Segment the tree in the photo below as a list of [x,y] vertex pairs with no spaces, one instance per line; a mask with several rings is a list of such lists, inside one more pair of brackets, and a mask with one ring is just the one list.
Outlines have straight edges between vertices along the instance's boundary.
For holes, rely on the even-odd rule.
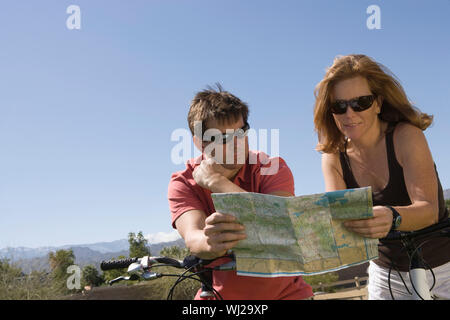
[[21,284],[20,281],[23,276],[22,270],[10,264],[9,259],[0,259],[0,300],[11,299],[14,295],[14,290]]
[[150,256],[150,250],[148,246],[148,242],[144,237],[142,231],[140,231],[137,235],[131,231],[128,235],[129,249],[129,256],[132,257],[137,257]]
[[1,259],[0,260],[0,275],[9,274],[14,277],[19,277],[23,274],[21,269],[14,266],[15,265],[10,264],[9,259],[3,258]]
[[58,291],[54,290],[52,281],[45,272],[34,271],[30,274],[24,274],[20,268],[11,263],[6,259],[0,259],[0,300],[26,300],[35,299],[39,300],[54,299],[59,299],[61,298]]
[[49,262],[51,270],[51,275],[55,285],[55,289],[62,291],[67,291],[67,279],[71,275],[67,273],[68,268],[74,264],[75,257],[72,249],[67,250],[58,250],[55,252],[50,252],[48,258],[49,256]]
[[165,247],[160,251],[160,255],[182,260],[187,256],[190,255],[189,249],[187,248],[182,248],[178,246],[171,246],[169,247]]
[[[141,230],[137,235],[131,231],[128,235],[129,249],[129,257],[137,257],[150,256],[150,250],[148,246],[148,241],[144,237]],[[126,275],[127,271],[127,267],[122,269],[118,269],[108,270],[103,272],[103,278],[105,282],[112,280],[118,277]],[[117,260],[127,258],[124,256],[118,256],[120,257],[110,259],[113,260]]]
[[75,257],[72,249],[67,250],[58,250],[55,252],[49,252],[49,262],[52,274],[56,278],[60,279],[66,277],[67,273],[67,269],[69,266],[74,264]]
[[98,271],[94,266],[90,265],[83,267],[82,274],[82,286],[100,286],[104,281],[103,277],[99,275]]

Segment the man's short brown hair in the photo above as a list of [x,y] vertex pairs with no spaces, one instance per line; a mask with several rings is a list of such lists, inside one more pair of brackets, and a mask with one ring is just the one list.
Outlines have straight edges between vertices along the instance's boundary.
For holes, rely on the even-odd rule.
[[241,115],[245,124],[247,121],[249,112],[248,105],[235,96],[228,92],[223,90],[222,86],[218,83],[216,83],[217,89],[208,86],[206,90],[198,92],[191,103],[188,115],[188,122],[190,130],[193,136],[195,131],[194,127],[196,122],[201,122],[202,128],[202,135],[208,128],[206,128],[206,122],[213,119],[219,122],[237,121]]

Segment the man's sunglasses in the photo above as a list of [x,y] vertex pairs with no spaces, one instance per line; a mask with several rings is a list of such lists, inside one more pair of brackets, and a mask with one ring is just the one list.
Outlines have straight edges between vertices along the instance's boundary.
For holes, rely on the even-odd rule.
[[331,104],[330,108],[332,113],[337,114],[345,114],[349,105],[355,112],[360,112],[369,109],[372,105],[375,99],[375,95],[368,95],[366,96],[362,96],[349,100],[337,100],[331,103]]
[[236,130],[232,133],[219,134],[215,134],[211,135],[207,133],[208,129],[203,135],[203,140],[202,138],[203,143],[207,143],[214,142],[220,144],[226,144],[233,140],[235,138],[233,137],[241,138],[245,137],[248,133],[248,130],[251,128],[247,122],[243,127]]

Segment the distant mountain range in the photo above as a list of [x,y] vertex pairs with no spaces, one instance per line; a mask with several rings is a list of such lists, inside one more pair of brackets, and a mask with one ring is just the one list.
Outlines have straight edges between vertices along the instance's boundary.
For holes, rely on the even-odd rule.
[[[98,270],[102,260],[107,260],[121,256],[129,257],[129,245],[128,240],[124,239],[110,242],[106,242],[78,245],[68,245],[56,247],[51,247],[29,248],[23,247],[11,248],[11,247],[0,249],[0,259],[7,259],[21,269],[25,273],[29,273],[33,271],[49,271],[48,254],[62,249],[67,250],[72,249],[75,256],[75,264],[82,268],[87,265],[94,265]],[[184,240],[180,238],[172,241],[149,244],[150,251],[153,256],[158,255],[161,250],[166,247],[173,246],[185,247]]]
[[450,199],[450,189],[446,189],[445,191],[444,189],[444,199]]

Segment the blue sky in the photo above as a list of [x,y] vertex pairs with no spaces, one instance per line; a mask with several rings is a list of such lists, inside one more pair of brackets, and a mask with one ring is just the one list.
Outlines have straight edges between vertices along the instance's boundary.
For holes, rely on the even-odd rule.
[[[0,15],[0,246],[42,246],[87,243],[125,238],[129,232],[142,231],[146,234],[172,231],[167,200],[167,187],[172,172],[182,170],[184,165],[171,162],[171,151],[176,143],[169,140],[174,129],[187,128],[186,118],[190,101],[197,91],[217,82],[249,104],[251,127],[257,129],[280,129],[280,155],[286,160],[294,175],[297,195],[323,192],[324,187],[312,118],[314,88],[336,55],[358,53],[367,54],[391,69],[401,81],[410,99],[423,111],[435,115],[434,125],[425,132],[444,188],[450,188],[450,150],[448,142],[450,117],[450,95],[448,75],[450,68],[450,0],[420,1],[366,1],[362,0],[268,1],[257,0],[123,1],[72,0],[68,1],[3,1]],[[71,30],[66,27],[66,8],[77,4],[81,11],[81,30]],[[381,11],[381,29],[368,30],[366,7],[377,4]]]

